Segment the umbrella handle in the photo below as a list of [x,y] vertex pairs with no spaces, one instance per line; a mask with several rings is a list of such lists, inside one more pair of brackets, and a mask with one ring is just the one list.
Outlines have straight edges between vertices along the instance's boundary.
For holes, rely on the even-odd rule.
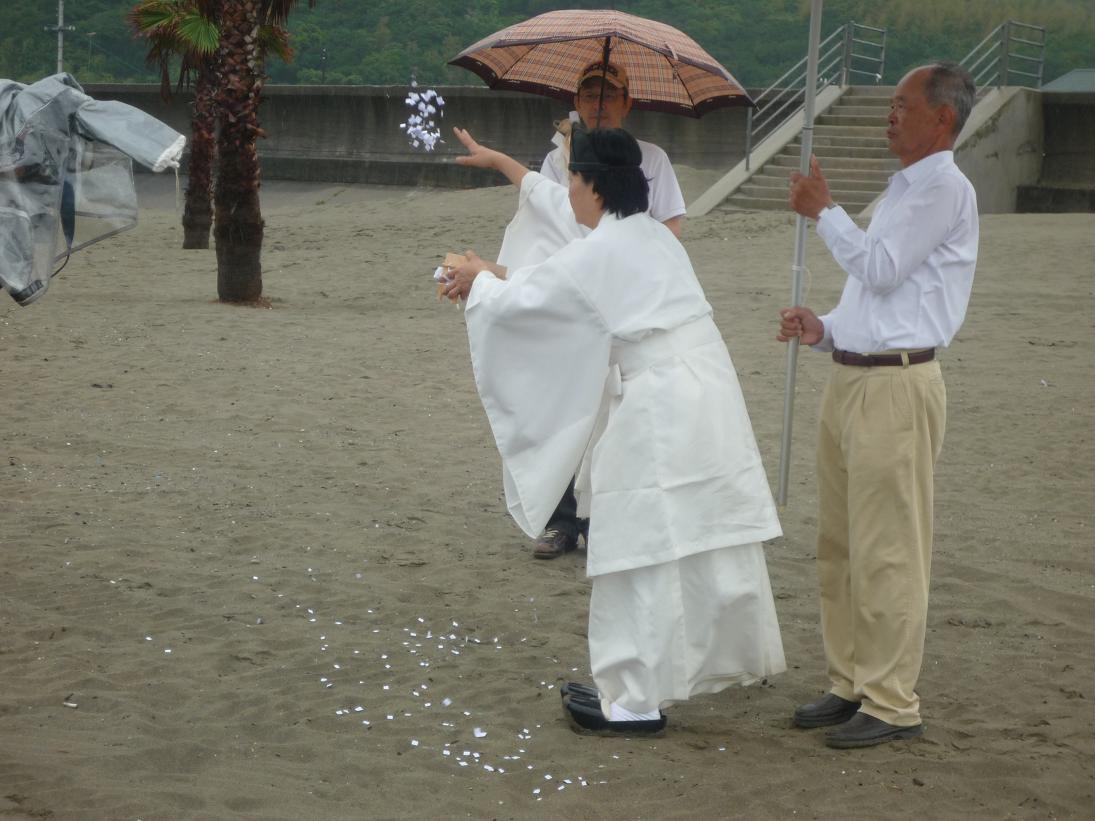
[[595,127],[599,128],[601,124],[601,112],[603,108],[604,96],[604,92],[607,81],[607,69],[611,48],[610,41],[610,37],[606,36],[604,42],[602,53],[602,80],[600,88],[597,113],[597,117],[595,123]]

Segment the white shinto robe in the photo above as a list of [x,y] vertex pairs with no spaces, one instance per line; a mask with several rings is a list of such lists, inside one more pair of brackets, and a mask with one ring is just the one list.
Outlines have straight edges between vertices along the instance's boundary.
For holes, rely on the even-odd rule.
[[[532,538],[542,530],[571,478],[586,457],[578,485],[589,496],[590,528],[586,570],[593,579],[589,636],[593,679],[606,698],[636,712],[648,712],[699,693],[757,680],[785,669],[777,621],[760,541],[782,534],[734,368],[685,251],[669,230],[643,213],[620,219],[606,213],[588,237],[572,240],[542,263],[511,269],[504,281],[485,271],[477,276],[467,302],[466,318],[475,378],[502,460],[507,505],[517,524]],[[539,250],[578,234],[565,189],[532,172],[522,180],[520,209],[507,231],[500,258],[520,258],[518,238],[531,239]]]

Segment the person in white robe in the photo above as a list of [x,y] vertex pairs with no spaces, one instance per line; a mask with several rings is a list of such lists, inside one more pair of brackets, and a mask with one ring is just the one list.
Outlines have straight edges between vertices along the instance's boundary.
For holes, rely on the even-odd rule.
[[456,130],[470,154],[457,162],[499,170],[521,189],[516,225],[529,218],[566,230],[573,220],[592,230],[538,264],[513,269],[473,257],[444,288],[451,299],[463,298],[475,382],[501,455],[506,503],[515,521],[529,537],[540,532],[574,473],[591,515],[586,571],[592,580],[588,638],[594,685],[565,684],[563,704],[576,730],[601,733],[660,733],[666,724],[663,708],[693,696],[763,679],[786,669],[762,543],[782,533],[732,361],[684,248],[668,229],[644,213],[647,183],[639,169],[639,146],[623,129],[599,129],[574,136],[569,191]]

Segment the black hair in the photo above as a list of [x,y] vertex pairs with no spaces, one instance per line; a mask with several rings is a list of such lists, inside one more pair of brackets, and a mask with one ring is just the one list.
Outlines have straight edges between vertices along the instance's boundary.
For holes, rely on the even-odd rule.
[[636,140],[623,128],[599,128],[590,130],[575,130],[572,136],[569,170],[580,174],[584,181],[592,185],[594,193],[602,197],[605,211],[622,218],[647,211],[649,203],[649,183],[641,168],[642,152]]

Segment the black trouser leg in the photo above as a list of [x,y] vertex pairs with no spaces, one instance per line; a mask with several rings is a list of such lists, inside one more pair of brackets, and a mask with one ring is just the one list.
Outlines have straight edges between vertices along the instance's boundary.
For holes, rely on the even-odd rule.
[[547,528],[556,529],[565,534],[576,539],[579,533],[579,520],[577,516],[577,503],[574,490],[574,480],[572,479],[548,522]]

